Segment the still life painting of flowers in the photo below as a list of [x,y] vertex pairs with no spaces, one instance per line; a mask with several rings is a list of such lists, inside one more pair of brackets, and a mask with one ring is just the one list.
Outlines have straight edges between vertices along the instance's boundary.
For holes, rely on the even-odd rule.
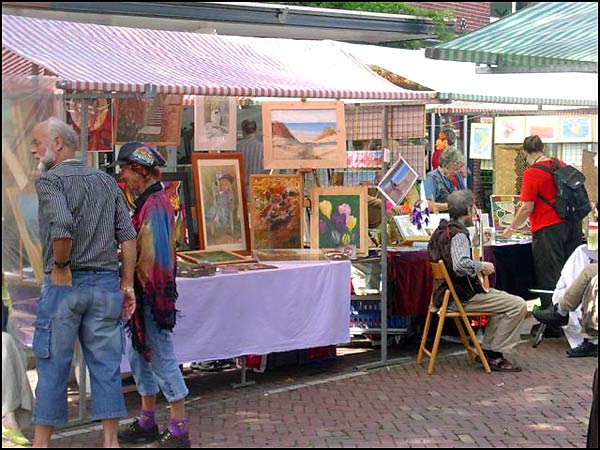
[[311,236],[311,248],[329,249],[351,246],[356,247],[358,253],[365,254],[367,249],[366,229],[367,225],[366,208],[366,187],[331,187],[329,188],[315,188],[312,192],[312,202],[313,207],[311,225],[312,229]]

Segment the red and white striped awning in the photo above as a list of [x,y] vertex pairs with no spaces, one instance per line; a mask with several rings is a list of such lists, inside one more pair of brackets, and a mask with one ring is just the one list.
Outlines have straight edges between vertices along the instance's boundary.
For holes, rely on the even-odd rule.
[[[397,87],[377,75],[357,59],[328,41],[305,41],[224,36],[156,30],[127,28],[2,15],[2,45],[11,52],[56,74],[65,81],[64,88],[78,90],[134,92],[142,92],[148,84],[155,85],[158,93],[228,96],[327,98],[354,99],[431,99],[435,94],[431,92],[414,92]],[[13,70],[9,64],[6,70]]]

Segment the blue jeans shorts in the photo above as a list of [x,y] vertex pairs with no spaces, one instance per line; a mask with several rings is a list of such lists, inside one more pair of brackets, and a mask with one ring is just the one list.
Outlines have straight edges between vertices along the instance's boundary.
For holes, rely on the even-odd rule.
[[129,357],[131,368],[139,394],[143,396],[156,395],[161,390],[169,403],[186,398],[189,393],[184,380],[174,353],[171,331],[161,330],[154,319],[149,305],[144,304],[145,339],[151,351],[151,359],[148,363],[141,354],[131,347],[129,351]]
[[90,373],[92,398],[91,405],[92,419],[97,420],[127,417],[122,388],[120,369],[124,340],[121,317],[123,300],[116,272],[77,272],[73,272],[73,286],[51,286],[49,275],[45,277],[38,306],[33,343],[33,350],[37,360],[38,383],[36,390],[36,401],[33,413],[33,423],[40,425],[58,425],[67,422],[67,386],[76,338],[79,337],[86,363]]

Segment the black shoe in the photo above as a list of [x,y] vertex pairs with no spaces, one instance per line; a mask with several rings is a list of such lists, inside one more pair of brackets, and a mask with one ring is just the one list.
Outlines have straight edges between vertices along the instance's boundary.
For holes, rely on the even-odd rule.
[[[557,305],[552,305],[554,306],[541,310],[533,311],[533,317],[540,322],[552,327],[564,326],[568,324],[569,316],[563,316],[558,313],[557,309]],[[551,337],[550,335],[545,337]]]
[[155,448],[191,448],[188,432],[181,436],[174,436],[167,428],[160,436],[158,440],[153,446]]
[[160,435],[158,429],[158,425],[155,425],[148,429],[143,428],[139,423],[139,418],[136,417],[130,424],[118,431],[118,441],[125,443],[149,443],[159,439]]
[[597,357],[598,353],[598,345],[592,343],[585,339],[584,342],[578,346],[574,348],[567,350],[566,352],[569,357]]

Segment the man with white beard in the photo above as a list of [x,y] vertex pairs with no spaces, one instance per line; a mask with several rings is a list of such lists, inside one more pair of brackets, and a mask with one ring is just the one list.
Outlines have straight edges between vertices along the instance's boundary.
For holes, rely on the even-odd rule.
[[[67,383],[76,338],[79,337],[91,379],[92,405],[92,419],[102,421],[104,430],[104,447],[118,447],[117,432],[119,418],[127,416],[121,384],[120,364],[123,351],[122,330],[122,318],[128,320],[134,312],[133,274],[136,258],[136,233],[116,182],[110,175],[89,167],[74,157],[78,144],[78,137],[69,125],[53,117],[36,125],[32,131],[31,154],[39,161],[38,168],[42,173],[36,183],[39,202],[40,235],[43,246],[43,267],[45,274],[36,316],[33,350],[37,360],[38,381],[33,417],[35,428],[33,447],[48,447],[54,426],[67,422]],[[123,263],[121,278],[119,283],[117,249],[118,242],[122,245]]]

